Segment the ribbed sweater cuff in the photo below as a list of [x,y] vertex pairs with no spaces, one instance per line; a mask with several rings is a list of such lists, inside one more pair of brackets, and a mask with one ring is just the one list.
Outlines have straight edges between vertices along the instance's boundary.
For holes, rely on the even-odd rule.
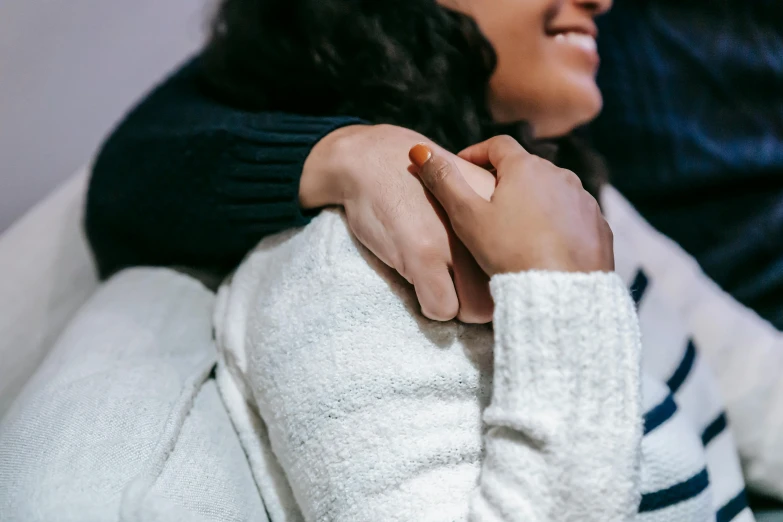
[[[640,369],[641,347],[637,316],[627,289],[616,273],[598,273],[584,274],[532,271],[523,273],[498,275],[491,279],[491,288],[495,303],[495,372],[492,403],[486,414],[489,422],[525,431],[542,440],[558,440],[578,425],[580,431],[592,425],[599,433],[614,426],[640,427]],[[515,417],[518,412],[526,412],[524,419]]]
[[303,210],[299,203],[299,187],[304,164],[313,147],[325,136],[341,127],[367,123],[354,117],[309,117],[305,116],[267,113],[262,118],[245,120],[241,127],[232,128],[231,144],[224,153],[229,156],[224,163],[231,166],[229,172],[221,172],[221,187],[235,208],[232,213],[236,219],[257,224],[265,230],[274,231],[304,225],[316,214],[318,210]]

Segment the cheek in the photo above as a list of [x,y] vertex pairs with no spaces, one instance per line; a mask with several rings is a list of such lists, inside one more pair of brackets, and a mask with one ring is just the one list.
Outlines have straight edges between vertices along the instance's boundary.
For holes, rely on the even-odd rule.
[[[537,75],[542,66],[546,65],[546,55],[544,27],[545,22],[543,8],[537,4],[535,0],[478,0],[483,3],[496,5],[491,11],[488,4],[483,8],[481,13],[477,13],[476,21],[494,49],[497,59],[497,66],[492,79],[494,90],[512,92],[524,86],[525,80]],[[490,10],[489,14],[484,9]]]
[[528,105],[537,101],[539,91],[545,91],[546,79],[550,74],[546,56],[546,50],[542,44],[542,39],[529,30],[525,31],[515,28],[506,33],[493,44],[497,60],[496,68],[490,81],[490,88],[493,98],[507,110],[514,112],[525,109],[524,105]]
[[602,107],[602,99],[592,70],[562,57],[556,43],[544,37],[524,39],[521,35],[516,47],[509,45],[496,49],[498,56],[498,66],[490,82],[491,104],[496,118],[502,121],[527,120],[536,128],[556,128],[556,133],[566,133],[596,116]]
[[602,107],[602,96],[596,82],[594,73],[591,71],[553,63],[549,73],[549,80],[543,101],[548,112],[550,112],[556,117],[568,119],[569,115],[574,119],[574,126],[580,125],[596,116]]
[[478,0],[476,20],[495,50],[497,65],[490,82],[490,106],[493,116],[500,122],[527,120],[536,128],[556,129],[565,132],[595,116],[602,106],[601,97],[595,82],[594,66],[575,56],[545,33],[547,10],[552,4],[551,0]]

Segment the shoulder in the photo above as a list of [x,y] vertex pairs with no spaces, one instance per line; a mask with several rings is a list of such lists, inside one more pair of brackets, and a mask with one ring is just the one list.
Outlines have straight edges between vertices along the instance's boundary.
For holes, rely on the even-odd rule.
[[276,315],[282,310],[300,315],[323,314],[327,310],[357,311],[369,315],[394,315],[400,318],[410,315],[417,306],[414,292],[396,272],[381,262],[355,239],[341,209],[328,209],[323,211],[305,227],[287,231],[265,239],[246,257],[230,281],[231,295],[252,292],[255,301],[251,308],[257,316],[260,309],[273,310]]

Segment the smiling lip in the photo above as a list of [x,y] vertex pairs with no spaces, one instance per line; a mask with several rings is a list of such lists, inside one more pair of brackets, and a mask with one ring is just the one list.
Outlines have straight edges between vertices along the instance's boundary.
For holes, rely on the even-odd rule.
[[576,33],[587,35],[593,37],[595,40],[598,36],[598,31],[597,26],[593,23],[584,23],[584,24],[568,26],[551,27],[546,30],[547,34],[551,36],[555,36],[559,34]]
[[597,70],[600,60],[597,50],[596,38],[598,33],[597,28],[594,24],[586,24],[578,26],[562,27],[553,28],[547,31],[548,36],[552,37],[557,44],[578,51],[582,56],[588,60],[593,71]]
[[597,52],[597,46],[595,38],[589,34],[574,32],[562,32],[564,33],[559,33],[554,36],[554,40],[557,42],[572,45],[588,52],[595,53]]

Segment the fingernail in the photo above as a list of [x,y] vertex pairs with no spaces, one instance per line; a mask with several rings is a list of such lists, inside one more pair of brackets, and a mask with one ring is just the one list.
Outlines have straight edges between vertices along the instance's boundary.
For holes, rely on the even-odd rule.
[[430,149],[423,143],[419,143],[410,149],[409,154],[409,158],[413,164],[420,168],[432,157],[432,153]]

